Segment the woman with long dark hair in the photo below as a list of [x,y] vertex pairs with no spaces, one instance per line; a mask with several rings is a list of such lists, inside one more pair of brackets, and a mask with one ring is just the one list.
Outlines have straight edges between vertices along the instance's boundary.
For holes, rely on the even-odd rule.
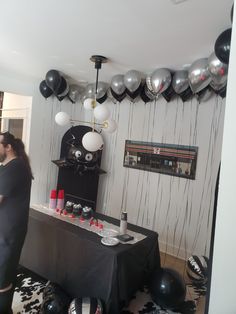
[[31,181],[33,178],[28,156],[26,154],[23,142],[19,139],[15,138],[11,133],[7,132],[3,133],[0,133],[0,186],[0,314],[8,314],[13,313],[11,309],[17,270],[21,252],[25,238],[27,230],[31,185]]

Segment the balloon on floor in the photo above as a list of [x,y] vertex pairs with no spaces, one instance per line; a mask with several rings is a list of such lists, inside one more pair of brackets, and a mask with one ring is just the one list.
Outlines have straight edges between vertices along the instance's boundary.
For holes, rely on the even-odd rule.
[[101,301],[99,299],[91,297],[86,297],[82,298],[77,298],[72,301],[69,308],[68,313],[69,314],[101,314],[103,313],[103,309]]
[[68,307],[70,303],[70,298],[66,293],[58,284],[50,282],[45,288],[43,292],[43,301],[41,305],[41,309],[40,313],[43,314],[61,314],[66,313]]
[[153,275],[150,284],[150,290],[153,301],[155,302],[164,308],[173,309],[177,307],[184,302],[186,294],[186,286],[182,278],[179,273],[172,269],[168,268],[162,268],[156,271]]
[[188,258],[187,263],[186,271],[188,276],[193,282],[194,283],[205,283],[207,282],[208,272],[208,263],[209,261],[207,257],[205,256],[201,256],[193,255]]

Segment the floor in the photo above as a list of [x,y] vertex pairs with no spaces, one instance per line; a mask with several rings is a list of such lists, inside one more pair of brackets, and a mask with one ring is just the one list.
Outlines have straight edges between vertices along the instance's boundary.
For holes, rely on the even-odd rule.
[[[187,278],[185,269],[186,261],[183,260],[178,258],[161,252],[161,263],[162,267],[169,267],[176,270],[177,271],[181,274],[182,274],[185,280],[188,281],[188,278]],[[205,304],[205,297],[201,297],[198,303],[196,314],[204,314]]]

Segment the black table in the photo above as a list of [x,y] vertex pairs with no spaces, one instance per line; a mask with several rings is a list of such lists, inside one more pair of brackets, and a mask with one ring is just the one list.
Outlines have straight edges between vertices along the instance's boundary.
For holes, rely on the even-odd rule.
[[[130,299],[135,292],[148,280],[154,269],[160,267],[160,259],[158,243],[158,234],[154,232],[134,225],[128,224],[128,229],[141,233],[147,236],[144,240],[131,245],[125,244],[120,244],[114,247],[108,247],[101,244],[101,237],[94,233],[35,210],[31,209],[29,223],[28,232],[22,252],[20,263],[22,266],[26,267],[51,281],[56,282],[73,297],[80,296],[90,296],[97,297],[104,301],[105,305],[105,310],[107,314],[119,314],[121,309]],[[119,225],[119,220],[96,213],[96,217],[114,224]]]

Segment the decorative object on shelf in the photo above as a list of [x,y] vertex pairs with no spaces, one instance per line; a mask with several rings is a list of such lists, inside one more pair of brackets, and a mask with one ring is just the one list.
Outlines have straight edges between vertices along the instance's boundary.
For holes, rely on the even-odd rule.
[[[90,151],[86,150],[82,144],[81,140],[86,141],[87,137],[96,135],[100,135],[97,132],[93,133],[89,127],[84,127],[87,131],[83,130],[83,134],[80,138],[79,133],[79,129],[78,131],[79,126],[73,127],[68,131],[68,138],[66,142],[66,148],[62,159],[56,160],[52,160],[58,167],[63,168],[70,168],[75,170],[73,171],[81,176],[86,173],[91,172],[100,174],[106,172],[99,168],[99,164],[100,156],[99,151]],[[88,142],[92,149],[93,149],[92,145],[97,145],[97,142],[89,141]],[[100,147],[102,144],[100,141]],[[100,137],[97,139],[100,140]]]
[[[106,173],[105,171],[100,168],[102,153],[102,149],[94,152],[87,151],[82,144],[82,139],[84,135],[92,131],[91,127],[83,125],[78,125],[72,127],[66,131],[61,140],[61,145],[60,156],[58,160],[53,160],[51,161],[59,167],[57,186],[57,190],[64,189],[65,193],[65,203],[69,201],[75,204],[79,204],[83,207],[87,206],[92,207],[93,210],[96,210],[96,204],[99,175]],[[82,212],[82,208],[78,208],[77,213],[74,207],[72,214],[76,216],[80,215]]]
[[88,220],[92,217],[93,211],[91,207],[86,206],[82,208],[82,217],[87,220]]
[[[107,58],[103,56],[95,55],[90,58],[91,61],[95,63],[96,75],[96,83],[91,85],[87,85],[86,94],[90,96],[84,100],[84,105],[85,109],[93,111],[93,116],[91,121],[83,121],[71,119],[69,115],[65,112],[60,112],[56,114],[55,119],[56,123],[61,126],[65,126],[76,123],[76,122],[88,124],[92,126],[92,130],[84,135],[82,139],[82,145],[86,150],[91,152],[95,152],[102,149],[104,143],[101,134],[95,131],[95,126],[101,127],[101,131],[103,129],[110,133],[114,132],[116,129],[116,122],[112,119],[110,119],[110,113],[108,109],[105,105],[98,105],[98,99],[103,99],[106,93],[106,88],[105,83],[98,81],[99,70],[101,69],[102,63],[107,62]],[[99,120],[99,123],[95,122]]]
[[195,179],[196,171],[197,156],[198,148],[193,146],[176,145],[164,144],[148,142],[143,142],[126,140],[125,145],[124,159],[123,166],[126,167],[133,168],[175,176],[191,179]]

